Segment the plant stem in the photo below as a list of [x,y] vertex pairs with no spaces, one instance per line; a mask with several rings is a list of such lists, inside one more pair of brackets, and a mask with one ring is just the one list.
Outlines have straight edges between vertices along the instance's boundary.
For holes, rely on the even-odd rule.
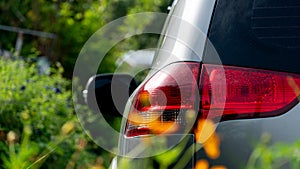
[[26,168],[29,169],[33,167],[39,163],[40,162],[46,159],[52,152],[56,150],[57,147],[53,147],[55,148],[52,148],[49,152],[42,156],[37,160],[29,166]]

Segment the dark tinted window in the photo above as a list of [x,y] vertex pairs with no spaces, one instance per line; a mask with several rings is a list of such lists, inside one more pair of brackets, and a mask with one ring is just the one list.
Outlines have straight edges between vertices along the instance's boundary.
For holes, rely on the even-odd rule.
[[[223,64],[277,70],[300,73],[300,0],[218,0],[212,20],[208,38],[214,46],[218,53]],[[216,59],[206,51],[203,59],[205,63],[214,63]]]

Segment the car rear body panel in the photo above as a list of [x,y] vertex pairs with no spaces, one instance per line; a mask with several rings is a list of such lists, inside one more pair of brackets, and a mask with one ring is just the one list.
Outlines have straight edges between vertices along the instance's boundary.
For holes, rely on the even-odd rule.
[[157,53],[152,65],[152,68],[156,69],[160,69],[168,64],[180,61],[201,61],[207,37],[206,36],[208,32],[212,14],[214,9],[215,4],[215,0],[181,0],[174,4],[169,17],[166,22],[165,30],[163,30],[162,35]]

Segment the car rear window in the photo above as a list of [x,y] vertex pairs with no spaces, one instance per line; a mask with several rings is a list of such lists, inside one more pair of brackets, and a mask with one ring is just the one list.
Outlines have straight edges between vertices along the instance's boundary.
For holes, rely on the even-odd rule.
[[[208,36],[210,41],[218,53],[221,60],[222,64],[258,68],[291,72],[300,73],[300,0],[218,0],[215,9]],[[203,58],[203,62],[208,63],[215,63],[217,59],[215,55],[210,55],[209,48],[207,47]]]

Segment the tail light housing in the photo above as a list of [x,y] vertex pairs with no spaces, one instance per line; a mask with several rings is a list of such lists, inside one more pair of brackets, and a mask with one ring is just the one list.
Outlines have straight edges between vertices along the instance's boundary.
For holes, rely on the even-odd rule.
[[[275,116],[283,114],[293,107],[298,103],[298,97],[300,93],[300,76],[296,74],[259,69],[230,66],[207,64],[203,64],[191,62],[179,62],[167,66],[155,74],[148,80],[135,92],[134,97],[130,106],[125,132],[125,137],[131,137],[152,134],[158,134],[171,132],[182,133],[184,129],[190,129],[196,120],[196,116],[190,116],[192,112],[198,112],[198,118],[208,119],[212,119],[216,121],[223,120],[268,117]],[[194,120],[188,119],[189,117]]]
[[131,104],[130,111],[128,115],[127,123],[125,131],[125,136],[130,137],[151,134],[156,134],[172,132],[180,132],[181,129],[185,128],[187,124],[186,113],[193,110],[199,106],[195,105],[198,92],[198,87],[197,83],[199,75],[200,63],[186,62],[177,62],[179,63],[172,64],[159,71],[142,85],[136,93]]

